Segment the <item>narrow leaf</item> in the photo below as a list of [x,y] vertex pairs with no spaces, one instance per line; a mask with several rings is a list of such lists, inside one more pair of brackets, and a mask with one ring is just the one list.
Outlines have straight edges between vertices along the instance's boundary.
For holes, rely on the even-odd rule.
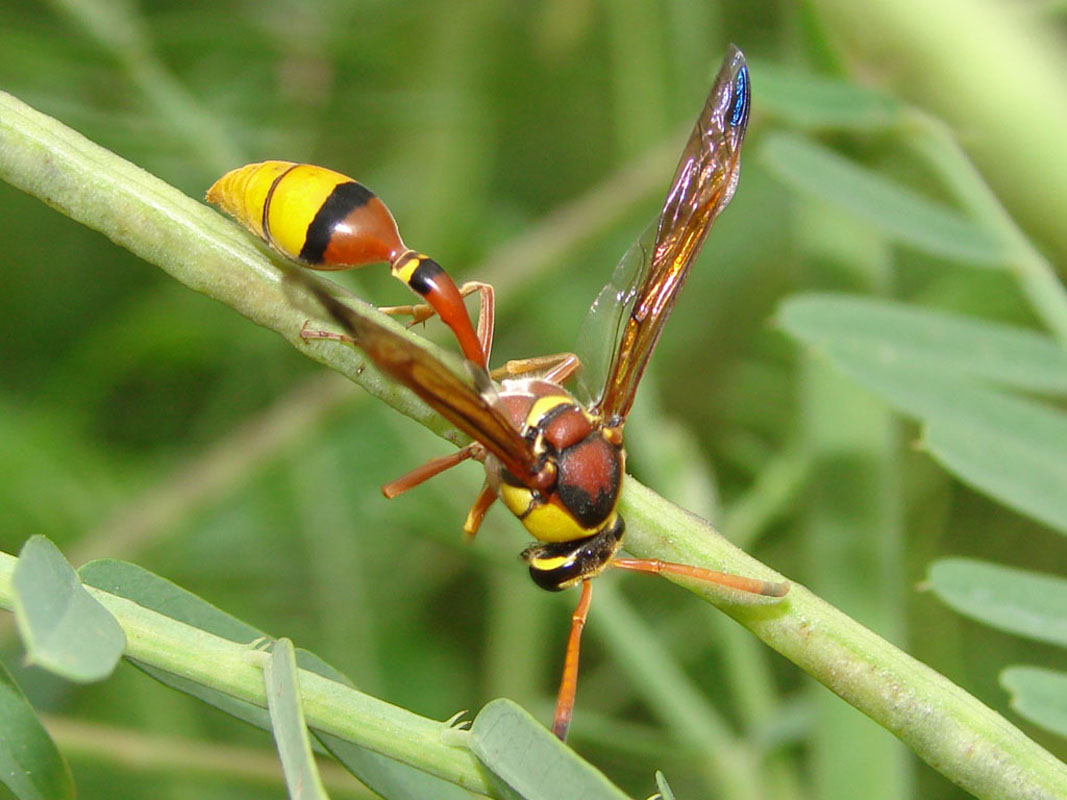
[[961,614],[1007,632],[1067,647],[1067,579],[970,559],[955,558],[939,560],[932,565],[928,579],[929,586],[941,600]]
[[1047,425],[1038,416],[1032,428],[999,429],[988,426],[941,420],[933,421],[923,435],[923,445],[943,466],[967,484],[1012,508],[1067,535],[1067,432],[1067,415],[1059,412],[1057,420],[1051,411]]
[[0,776],[0,780],[20,800],[64,800],[75,797],[74,784],[68,767],[37,715],[5,667],[0,662]]
[[807,294],[794,297],[782,304],[777,317],[780,324],[790,335],[820,350],[846,353],[873,363],[889,362],[986,379],[1024,390],[1055,392],[1067,392],[1067,352],[1048,337],[1030,330],[892,302],[856,296],[825,294]]
[[856,84],[779,68],[771,64],[753,63],[753,74],[757,76],[760,107],[797,126],[824,129],[869,131],[883,130],[899,123],[902,106],[896,99]]
[[675,797],[666,777],[661,771],[657,771],[655,777],[661,800],[675,800]]
[[[232,641],[244,644],[266,637],[263,632],[225,613],[201,598],[134,564],[110,559],[101,559],[84,564],[78,572],[86,584],[131,600],[144,607]],[[222,711],[265,730],[270,730],[269,716],[266,709],[182,677],[132,659],[131,663],[159,682],[197,698]]]
[[868,356],[831,348],[825,354],[843,370],[899,410],[927,424],[924,443],[946,468],[974,487],[1057,530],[1067,533],[1067,437],[1067,414],[1034,401],[1012,396],[956,375],[900,362],[892,355],[872,361]]
[[1004,670],[1001,675],[1001,684],[1012,694],[1011,705],[1022,716],[1036,724],[1062,736],[1067,736],[1067,673],[1059,672],[1035,667],[1015,666]]
[[273,733],[285,776],[290,798],[297,800],[328,800],[312,754],[310,739],[303,712],[294,648],[290,640],[283,638],[274,643],[268,660],[264,667],[264,679]]
[[493,773],[501,788],[506,788],[510,795],[530,800],[557,800],[562,797],[580,797],[584,800],[623,800],[626,796],[601,773],[580,758],[518,706],[508,700],[498,699],[485,706],[474,720],[469,739],[471,752]]
[[34,536],[24,544],[14,573],[15,611],[18,627],[27,651],[27,660],[69,680],[86,683],[101,680],[110,675],[125,649],[125,635],[115,618],[85,590],[73,569],[55,546],[44,536]]
[[830,202],[863,219],[892,238],[933,255],[979,266],[1004,266],[1009,258],[1008,247],[996,235],[949,208],[931,201],[861,165],[843,158],[827,148],[793,134],[777,133],[766,136],[760,154],[763,164],[781,180],[796,191]]

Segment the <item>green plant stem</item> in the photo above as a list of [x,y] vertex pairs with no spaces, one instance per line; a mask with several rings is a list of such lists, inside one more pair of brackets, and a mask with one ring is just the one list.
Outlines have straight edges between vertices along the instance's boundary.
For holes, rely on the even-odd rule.
[[[54,715],[42,715],[47,730],[68,759],[110,764],[148,776],[167,776],[179,773],[223,778],[230,781],[239,781],[277,793],[283,782],[277,755],[267,749],[229,745],[218,741],[198,740],[179,736],[158,734],[141,729],[119,727]],[[352,774],[336,763],[323,759],[319,766],[324,782],[334,798],[343,797],[355,800],[373,800],[378,797],[352,779]]]
[[[903,543],[896,452],[898,446],[893,415],[884,403],[810,352],[802,356],[799,381],[801,438],[810,469],[810,486],[804,506],[803,538],[813,586],[833,603],[857,615],[878,632],[892,639],[903,633]],[[910,794],[911,764],[899,743],[821,691],[812,698],[816,722],[812,737],[812,779],[821,800],[850,800],[861,792],[868,800],[893,800]],[[892,279],[890,248],[880,235],[819,203],[798,206],[793,221],[798,254],[820,285],[844,290],[860,288],[869,293],[887,295]],[[849,265],[848,277],[822,264]]]
[[[464,748],[444,744],[442,735],[448,726],[422,717],[302,669],[299,678],[304,713],[310,727],[356,743],[468,789],[487,795],[491,791],[475,758]],[[91,587],[85,587],[120,622],[127,639],[126,656],[265,708],[267,704],[261,665],[263,654],[245,645],[226,640],[147,609],[131,601]],[[0,607],[13,608],[12,577],[17,558],[0,552]]]
[[[0,93],[0,177],[116,241],[196,290],[228,304],[253,321],[280,333],[301,351],[354,379],[372,394],[455,443],[464,440],[408,392],[382,379],[353,349],[330,342],[307,344],[298,335],[310,314],[297,303],[283,281],[284,272],[230,222],[157,179],[6,94]],[[829,688],[901,738],[931,765],[977,796],[998,799],[1060,797],[1067,782],[1067,768],[976,699],[796,584],[782,602],[745,602],[711,585],[692,587]],[[308,676],[305,711],[312,725],[405,760],[396,750],[414,745],[419,754],[406,756],[420,769],[484,789],[467,753],[440,745],[440,726],[316,676]],[[774,573],[722,539],[707,524],[628,479],[620,507],[628,522],[627,548],[639,557],[660,558],[773,579]],[[133,657],[165,660],[164,668],[247,698],[262,697],[260,673],[242,660],[243,648],[160,617],[124,601],[112,604],[124,621],[139,624],[127,632]],[[4,559],[0,582],[7,587],[12,560]],[[454,357],[425,344],[447,362],[456,363]],[[363,304],[354,305],[360,313],[378,314]]]
[[[686,585],[689,589],[721,609],[828,688],[901,739],[926,762],[977,797],[1002,800],[1062,797],[1063,786],[1067,786],[1067,767],[999,715],[941,675],[887,642],[795,582],[782,602],[744,602],[713,585]],[[632,479],[627,480],[621,510],[628,523],[627,549],[639,557],[672,560],[772,580],[778,577],[765,566],[728,543],[709,525],[659,497]]]

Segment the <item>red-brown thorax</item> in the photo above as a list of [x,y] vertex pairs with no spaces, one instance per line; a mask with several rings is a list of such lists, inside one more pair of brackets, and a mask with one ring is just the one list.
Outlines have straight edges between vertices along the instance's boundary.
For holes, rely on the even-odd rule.
[[523,485],[490,455],[485,462],[490,481],[504,503],[523,523],[529,532],[539,540],[553,542],[571,541],[595,534],[614,518],[624,468],[624,454],[618,432],[606,429],[568,393],[558,385],[541,379],[504,380],[495,404],[532,445],[542,462],[552,465],[556,476],[554,484],[541,490]]

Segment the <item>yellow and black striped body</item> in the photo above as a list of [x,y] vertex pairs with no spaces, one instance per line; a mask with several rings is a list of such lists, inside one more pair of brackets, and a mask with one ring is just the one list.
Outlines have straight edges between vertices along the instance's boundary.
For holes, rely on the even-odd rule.
[[540,461],[552,467],[556,481],[542,491],[521,483],[490,455],[486,463],[489,479],[503,503],[541,543],[523,552],[535,582],[544,588],[558,591],[596,574],[608,564],[620,546],[624,525],[616,510],[624,471],[625,455],[618,429],[604,427],[583,406],[557,384],[537,379],[504,381],[495,404],[531,444]]
[[318,166],[284,161],[268,161],[240,167],[225,174],[208,190],[207,199],[235,218],[239,223],[288,258],[316,270],[343,270],[379,262],[389,263],[392,274],[429,303],[445,323],[452,328],[466,357],[484,366],[486,359],[454,281],[436,261],[403,245],[395,220],[383,202],[365,186],[338,172]]
[[316,269],[346,269],[376,262],[393,263],[406,251],[394,220],[384,204],[366,187],[340,173],[320,167],[283,161],[269,161],[237,168],[220,178],[207,192],[208,201],[219,206],[247,228],[289,258]]

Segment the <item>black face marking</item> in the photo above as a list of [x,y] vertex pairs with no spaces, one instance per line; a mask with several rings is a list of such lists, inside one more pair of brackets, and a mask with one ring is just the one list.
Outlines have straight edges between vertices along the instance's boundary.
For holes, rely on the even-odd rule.
[[[611,527],[593,535],[576,541],[547,543],[534,545],[523,551],[521,557],[530,564],[530,576],[538,586],[549,591],[561,591],[597,573],[607,566],[619,548],[625,527],[620,516]],[[543,559],[565,559],[561,564],[549,569],[538,568],[537,563]]]
[[335,225],[352,212],[368,203],[375,195],[365,187],[353,180],[336,186],[321,207],[308,227],[303,247],[298,258],[305,263],[316,264],[322,263],[325,252],[329,245]]
[[418,265],[412,273],[408,283],[409,287],[421,296],[425,296],[436,287],[440,277],[444,272],[443,268],[435,261],[427,257],[420,257]]

